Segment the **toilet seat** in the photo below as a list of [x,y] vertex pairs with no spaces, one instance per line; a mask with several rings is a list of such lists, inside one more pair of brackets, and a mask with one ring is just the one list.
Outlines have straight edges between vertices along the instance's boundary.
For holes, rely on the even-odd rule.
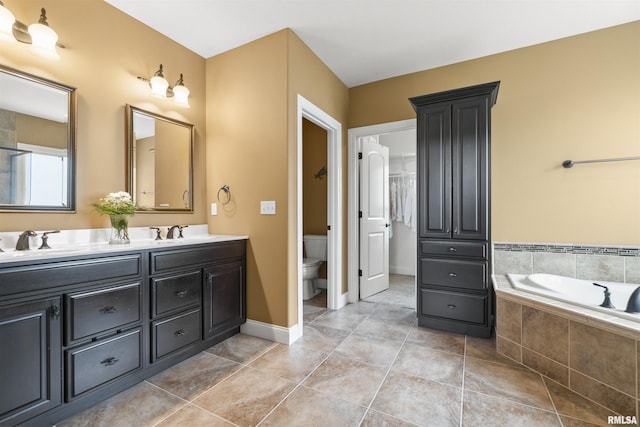
[[304,258],[303,261],[303,266],[306,267],[314,266],[323,262],[320,260],[312,258]]

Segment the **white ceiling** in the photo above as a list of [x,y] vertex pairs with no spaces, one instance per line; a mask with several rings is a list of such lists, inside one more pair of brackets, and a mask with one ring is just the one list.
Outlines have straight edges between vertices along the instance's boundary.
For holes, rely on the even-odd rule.
[[292,29],[348,87],[467,60],[612,26],[640,19],[640,0],[104,0],[205,58],[211,57],[287,27]]

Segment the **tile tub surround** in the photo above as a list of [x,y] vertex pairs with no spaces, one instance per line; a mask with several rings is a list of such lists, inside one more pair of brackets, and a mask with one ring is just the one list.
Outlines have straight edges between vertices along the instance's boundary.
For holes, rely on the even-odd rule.
[[545,273],[581,279],[640,284],[640,247],[626,247],[562,244],[526,243],[494,243],[492,247],[493,253],[493,275]]
[[[415,311],[391,305],[361,302],[333,311],[305,302],[304,313],[314,317],[305,324],[303,338],[288,346],[241,334],[234,336],[118,395],[60,423],[57,427],[134,425],[140,427],[163,426],[329,426],[354,427],[469,426],[605,426],[612,412],[495,352],[495,341],[417,327]],[[371,326],[386,324],[393,334],[383,338]]]
[[594,311],[593,315],[575,306],[522,292],[512,288],[505,275],[493,275],[497,304],[496,327],[497,352],[518,362],[582,396],[621,415],[639,417],[639,382],[638,361],[640,357],[640,323],[624,320],[614,321],[612,317]]

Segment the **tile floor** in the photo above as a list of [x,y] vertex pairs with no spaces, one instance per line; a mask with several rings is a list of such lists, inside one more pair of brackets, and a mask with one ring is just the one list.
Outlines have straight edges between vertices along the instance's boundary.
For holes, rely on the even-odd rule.
[[608,410],[582,398],[497,354],[492,340],[468,337],[417,327],[414,310],[397,306],[363,302],[349,305],[338,311],[329,311],[322,307],[327,297],[323,295],[305,306],[304,336],[290,347],[246,335],[237,335],[61,423],[59,427],[84,426],[269,426],[458,426],[582,426],[607,425]]

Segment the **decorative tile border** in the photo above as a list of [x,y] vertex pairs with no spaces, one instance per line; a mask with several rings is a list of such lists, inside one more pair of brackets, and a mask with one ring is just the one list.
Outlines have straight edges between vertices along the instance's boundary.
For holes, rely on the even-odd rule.
[[562,244],[528,243],[493,243],[494,250],[513,252],[535,252],[558,253],[594,255],[622,256],[631,257],[640,257],[640,247],[620,246],[622,247],[606,246],[584,245]]

